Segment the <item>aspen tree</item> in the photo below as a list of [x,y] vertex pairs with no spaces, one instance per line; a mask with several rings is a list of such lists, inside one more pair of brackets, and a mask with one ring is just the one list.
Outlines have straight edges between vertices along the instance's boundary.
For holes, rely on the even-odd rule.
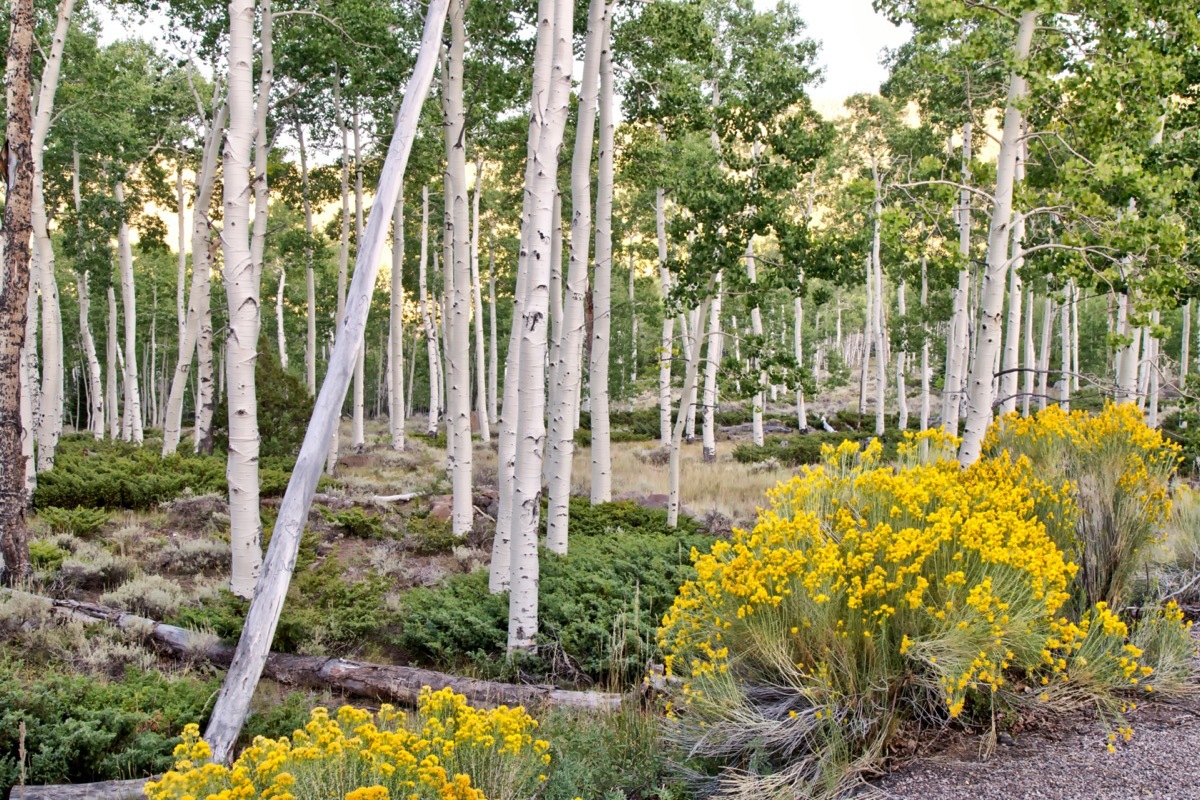
[[[363,220],[364,209],[360,113],[356,99],[352,119],[352,130],[354,169],[354,190],[355,236],[356,247],[361,246],[364,225]],[[365,338],[363,345],[356,355],[353,389],[351,447],[359,453],[365,445],[364,402]],[[348,244],[345,258],[348,262]]]
[[437,433],[440,405],[440,358],[438,352],[434,305],[427,288],[427,265],[429,245],[429,198],[428,185],[422,186],[422,207],[421,240],[418,275],[419,302],[426,343],[430,391],[427,432],[431,437]]
[[702,457],[706,463],[716,461],[715,417],[717,402],[717,379],[720,363],[722,334],[720,321],[723,289],[722,273],[718,272],[715,278],[716,294],[710,306],[709,313],[703,396],[704,417],[702,425]]
[[[404,361],[403,350],[403,310],[404,290],[403,286],[404,236],[404,200],[403,191],[399,191],[393,212],[391,282],[390,287],[389,331],[390,349],[389,420],[392,449],[404,450],[406,445]],[[411,392],[411,382],[408,387]]]
[[121,208],[117,235],[119,267],[125,340],[124,401],[124,417],[126,421],[122,439],[139,444],[143,441],[138,369],[136,354],[137,342],[137,316],[132,254],[127,215],[125,208],[124,180],[118,179],[114,184],[113,191],[114,199]]
[[472,199],[472,223],[470,249],[470,277],[474,328],[475,358],[476,415],[481,439],[486,442],[491,440],[486,371],[486,347],[484,335],[481,276],[479,265],[480,199],[482,190],[483,168],[483,155],[477,152],[475,164],[475,186]]
[[[612,244],[612,214],[614,183],[615,134],[612,52],[612,6],[610,2],[604,15],[599,70],[598,120],[599,138],[595,232],[596,237],[593,294],[593,328],[589,370],[589,385],[591,428],[591,499],[593,503],[610,502],[612,498],[612,475],[609,406],[609,368],[612,313],[611,309],[613,249]],[[636,309],[631,303],[631,310],[636,324]]]

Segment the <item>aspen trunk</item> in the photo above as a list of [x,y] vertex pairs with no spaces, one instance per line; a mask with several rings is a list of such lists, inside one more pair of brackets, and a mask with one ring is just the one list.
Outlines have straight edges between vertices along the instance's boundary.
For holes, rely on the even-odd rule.
[[310,191],[310,184],[303,125],[297,124],[296,128],[299,145],[302,197],[305,220],[306,245],[305,249],[307,322],[305,360],[306,366],[306,380],[310,394],[316,394],[316,360],[317,348],[316,323],[315,279],[312,242],[313,232],[313,215]]
[[[679,410],[673,431],[669,459],[669,489],[667,510],[668,514],[668,526],[673,528],[677,526],[681,502],[681,458],[682,442],[686,421],[686,409],[695,399],[700,357],[700,341],[693,341],[691,351],[691,355],[688,361]],[[707,315],[710,300],[705,296],[698,309],[700,319]],[[692,326],[692,333],[698,333],[698,326]],[[709,292],[713,289],[710,283]]]
[[920,302],[923,314],[922,333],[921,370],[921,386],[920,431],[929,430],[931,405],[930,390],[930,340],[926,311],[928,304],[928,283],[926,258],[922,255],[921,264],[921,279]]
[[1050,351],[1052,343],[1053,329],[1053,320],[1055,313],[1055,304],[1053,299],[1048,296],[1044,299],[1042,327],[1039,351],[1038,372],[1038,402],[1039,410],[1044,410],[1049,402],[1049,381]]
[[[660,344],[658,394],[660,417],[660,441],[665,445],[669,445],[672,437],[671,377],[673,356],[674,318],[664,311]],[[665,192],[661,187],[656,190],[656,224],[660,281],[664,304],[668,303],[668,298],[671,286],[670,275],[667,265],[667,250],[665,208]]]
[[31,505],[37,477],[35,454],[36,425],[40,395],[37,355],[37,334],[39,326],[39,306],[37,286],[40,280],[36,251],[33,250],[28,268],[30,273],[30,288],[26,303],[25,343],[21,351],[21,394],[20,405],[21,463],[23,467],[25,505]]
[[[763,446],[765,442],[763,426],[763,412],[765,404],[765,397],[764,386],[766,376],[764,372],[757,370],[759,362],[757,356],[752,354],[750,360],[751,368],[757,372],[756,379],[758,388],[752,402],[752,440],[754,445]],[[757,284],[757,274],[756,261],[753,254],[753,235],[746,245],[745,258],[749,283],[753,286]],[[751,327],[753,335],[760,340],[755,349],[762,346],[763,329],[761,311],[756,300],[754,305],[751,309]]]
[[975,358],[969,370],[966,425],[958,459],[964,464],[971,464],[979,457],[984,436],[993,416],[993,365],[1000,342],[1006,278],[1008,271],[1008,246],[1012,220],[1012,203],[1016,161],[1019,148],[1022,116],[1021,106],[1028,91],[1027,81],[1018,70],[1028,58],[1038,15],[1036,10],[1028,10],[1021,13],[1014,55],[1017,66],[1011,76],[998,159],[996,189],[988,240],[987,263],[980,301],[980,315]]
[[877,375],[876,376],[875,399],[876,411],[875,432],[878,437],[885,433],[885,402],[887,375],[886,329],[884,319],[883,271],[880,253],[881,242],[882,186],[877,166],[873,164],[873,180],[875,188],[872,257],[874,289],[872,293],[874,302],[873,309]]
[[[896,353],[896,369],[898,412],[898,426],[900,430],[907,430],[909,413],[905,374],[906,369],[907,353],[902,349]],[[902,280],[897,288],[897,309],[901,319],[907,318],[906,295],[906,283]]]
[[1129,320],[1130,296],[1121,292],[1118,296],[1117,325],[1119,335],[1127,339],[1128,343],[1118,350],[1115,400],[1118,404],[1138,401],[1137,377],[1140,357],[1140,330],[1131,327]]
[[352,293],[351,314],[340,321],[341,331],[298,458],[280,508],[258,590],[250,604],[242,634],[204,736],[212,749],[214,763],[227,763],[249,710],[253,694],[267,659],[322,466],[333,426],[338,418],[350,378],[349,360],[361,344],[383,244],[387,219],[398,195],[419,115],[432,75],[445,14],[446,0],[431,0],[426,13],[426,25],[421,50],[406,92],[375,197],[377,205],[358,253]]
[[258,469],[259,443],[257,396],[254,376],[260,320],[259,287],[252,254],[249,206],[251,165],[250,161],[255,123],[253,107],[253,53],[252,40],[255,17],[253,0],[231,0],[229,7],[230,28],[228,66],[229,121],[224,150],[223,188],[224,226],[222,233],[224,264],[223,274],[229,310],[229,332],[225,343],[229,440],[227,470],[232,558],[230,589],[235,595],[246,598],[252,597],[262,564]]
[[[1002,367],[998,390],[999,412],[1005,415],[1016,411],[1019,380],[1021,335],[1022,330],[1021,317],[1023,302],[1023,284],[1020,272],[1024,261],[1022,253],[1025,224],[1024,214],[1017,210],[1013,216],[1010,261],[1008,313],[1005,332]],[[1019,184],[1025,179],[1025,148],[1023,142],[1018,148],[1014,170],[1014,183]]]
[[715,280],[716,286],[716,294],[709,310],[708,330],[703,395],[704,418],[702,429],[702,453],[704,461],[710,463],[716,460],[715,419],[717,404],[717,379],[720,362],[722,336],[720,322],[722,299],[722,273],[718,272]]
[[639,323],[635,290],[635,273],[632,247],[628,253],[629,258],[628,279],[628,296],[631,318],[630,351],[631,351],[629,373],[629,380],[631,388],[631,398],[635,389],[634,385],[638,376],[638,357]]
[[[530,221],[535,202],[532,193],[523,191],[520,244],[513,302],[514,306],[503,380],[503,405],[501,409],[498,444],[498,462],[499,506],[489,576],[489,592],[496,593],[508,590],[511,580],[513,522],[516,515],[515,504],[517,429],[519,415],[517,386],[521,364],[520,345],[524,312],[528,293],[529,275],[528,263],[534,229]],[[538,11],[539,28],[535,42],[533,80],[529,103],[530,124],[527,137],[526,186],[528,190],[532,165],[536,157],[542,131],[539,121],[544,115],[549,95],[556,49],[554,33],[556,11],[553,0],[539,0]]]
[[453,440],[448,437],[452,493],[452,527],[455,535],[464,536],[471,531],[474,515],[472,491],[473,449],[471,425],[470,356],[470,320],[472,269],[470,227],[470,209],[466,177],[466,115],[463,96],[463,62],[465,50],[465,0],[454,0],[449,9],[451,37],[443,80],[445,111],[445,146],[447,162],[445,196],[448,211],[446,237],[452,256],[446,263],[446,277],[452,281],[448,296],[450,312],[447,324],[448,398],[447,429],[453,429]]
[[586,41],[571,170],[571,205],[569,266],[566,278],[567,294],[562,317],[562,327],[557,331],[558,351],[557,367],[550,379],[553,386],[546,466],[548,493],[546,540],[548,549],[562,554],[568,551],[568,511],[574,451],[574,424],[577,394],[581,381],[592,218],[591,189],[591,165],[597,112],[600,53],[607,9],[606,0],[590,0]]
[[1031,286],[1025,297],[1024,332],[1024,359],[1025,367],[1023,384],[1022,411],[1023,416],[1029,416],[1035,390],[1038,371],[1038,365],[1035,354],[1033,318],[1034,314],[1034,293]]
[[863,333],[861,360],[858,412],[860,418],[866,413],[868,385],[870,370],[870,355],[873,341],[874,307],[873,258],[868,254],[865,266],[865,292],[866,302]]
[[85,354],[89,407],[89,430],[97,440],[104,439],[104,396],[100,365],[90,324],[90,307],[89,276],[87,272],[76,273],[78,300],[80,335]]
[[479,264],[480,198],[482,188],[483,164],[482,154],[477,154],[475,165],[475,188],[472,199],[472,224],[470,248],[470,274],[475,342],[475,359],[476,415],[481,439],[485,442],[490,442],[491,438],[486,372],[486,346],[484,332],[481,275]]
[[[340,327],[344,314],[348,275],[350,209],[349,204],[349,135],[342,103],[340,71],[335,67],[333,94],[334,115],[340,132],[341,146],[340,177],[340,189],[341,205],[337,287],[336,322],[333,335],[336,344],[336,331]],[[334,425],[330,434],[329,448],[326,459],[326,471],[332,473],[339,457],[340,441],[340,425]],[[352,355],[356,370],[358,353]]]
[[[1146,424],[1152,428],[1157,428],[1159,424],[1159,390],[1160,382],[1159,365],[1160,343],[1156,337],[1150,337],[1150,351],[1148,355],[1148,369],[1149,373]],[[1152,313],[1150,330],[1158,327],[1160,320],[1160,312],[1156,308]]]
[[125,197],[123,181],[119,180],[114,185],[114,199],[122,208],[117,237],[125,341],[124,346],[125,361],[124,382],[124,410],[125,427],[122,438],[140,444],[143,440],[141,418],[141,403],[138,381],[138,368],[136,354],[137,339],[136,334],[137,314],[130,235],[124,208]]
[[404,361],[403,352],[403,323],[402,319],[404,294],[403,281],[404,241],[404,200],[403,191],[399,191],[393,212],[392,261],[389,327],[390,349],[389,418],[392,449],[404,450],[406,445]]
[[279,264],[279,282],[276,300],[276,312],[277,344],[281,366],[286,371],[289,365],[284,319],[284,299],[286,272],[284,265]]
[[498,407],[498,327],[496,316],[497,309],[494,254],[489,234],[489,338],[487,384],[488,382],[488,414],[493,424],[498,424],[499,420]]
[[549,295],[549,317],[547,365],[548,387],[548,403],[551,408],[556,408],[558,401],[558,388],[555,378],[558,372],[562,349],[563,331],[565,315],[563,293],[562,256],[563,234],[561,216],[561,195],[556,188],[553,212],[553,227],[550,252]]
[[510,576],[508,652],[535,650],[538,627],[538,557],[537,540],[543,451],[545,442],[545,363],[547,344],[546,318],[549,310],[549,281],[548,246],[553,226],[552,213],[558,157],[567,116],[571,80],[573,8],[571,0],[555,0],[539,10],[539,37],[550,32],[549,17],[553,17],[549,91],[545,106],[531,118],[531,125],[540,127],[536,147],[527,160],[525,191],[530,197],[530,214],[523,222],[533,233],[524,240],[529,248],[524,264],[528,272],[526,301],[521,322],[517,427],[512,507],[513,511]]
[[1060,318],[1061,371],[1059,385],[1059,398],[1060,404],[1064,411],[1069,411],[1071,384],[1071,351],[1070,318],[1071,305],[1069,301],[1070,291],[1069,283],[1065,290],[1065,297]]
[[[365,445],[364,402],[365,338],[362,347],[356,355],[353,389],[352,412],[352,436],[351,446],[357,452],[361,452]],[[356,249],[361,244],[363,232],[363,214],[364,210],[361,141],[360,113],[356,106],[352,114],[353,151],[355,176],[354,187],[355,232]],[[348,260],[348,243],[346,258]]]
[[187,269],[186,242],[187,238],[185,185],[183,175],[183,164],[182,159],[177,163],[176,176],[177,223],[178,228],[177,249],[176,319],[177,325],[176,343],[181,349],[186,336],[187,320],[186,289]]
[[428,240],[429,228],[429,194],[427,185],[422,188],[422,209],[421,242],[418,277],[418,288],[422,319],[426,342],[430,391],[427,433],[430,437],[436,435],[438,425],[440,405],[440,362],[438,352],[436,326],[433,309],[433,304],[427,289],[427,267],[429,244]]
[[11,585],[27,579],[32,573],[24,515],[27,500],[23,478],[21,446],[23,423],[21,416],[21,354],[24,347],[30,290],[30,259],[31,211],[34,177],[34,164],[31,148],[32,115],[31,102],[31,69],[35,20],[32,0],[13,0],[10,5],[10,23],[6,65],[7,109],[6,132],[8,146],[7,189],[3,220],[3,246],[4,268],[0,285],[0,562],[0,579]]
[[[959,252],[963,259],[963,267],[959,270],[958,282],[954,297],[953,312],[947,345],[946,368],[941,416],[942,425],[946,432],[957,435],[966,369],[966,356],[969,333],[969,307],[971,278],[970,257],[971,235],[971,193],[965,188],[960,191],[960,204],[958,210],[959,238]],[[965,180],[969,172],[972,156],[972,124],[969,120],[963,123],[962,136],[962,172]]]
[[612,215],[614,176],[614,135],[615,131],[612,54],[612,5],[607,5],[605,9],[599,68],[598,122],[599,138],[595,232],[596,237],[593,297],[593,319],[589,369],[589,403],[591,419],[591,499],[592,503],[609,502],[612,498],[612,475],[609,408],[610,404],[609,367],[611,341],[612,249]]
[[1071,327],[1071,352],[1072,368],[1071,383],[1073,391],[1078,391],[1080,387],[1079,342],[1079,288],[1073,277],[1070,281]]
[[[201,285],[202,296],[197,304],[201,307],[200,324],[196,342],[197,376],[197,394],[193,443],[196,452],[211,453],[213,446],[212,422],[216,403],[216,378],[214,368],[213,346],[214,336],[211,308],[211,284],[206,279]],[[215,259],[218,240],[213,238],[211,226],[207,222],[207,215],[199,215],[205,222],[202,251],[204,262],[202,274],[211,275],[211,265]],[[193,275],[197,269],[197,251],[193,251]]]
[[1183,305],[1182,316],[1181,347],[1180,369],[1178,386],[1181,390],[1185,388],[1190,366],[1192,307],[1192,300],[1190,299]]
[[110,439],[117,439],[120,435],[120,411],[118,403],[117,372],[117,349],[118,345],[117,320],[117,309],[114,290],[111,285],[107,288],[108,312],[106,338],[106,404],[108,417],[107,421]]

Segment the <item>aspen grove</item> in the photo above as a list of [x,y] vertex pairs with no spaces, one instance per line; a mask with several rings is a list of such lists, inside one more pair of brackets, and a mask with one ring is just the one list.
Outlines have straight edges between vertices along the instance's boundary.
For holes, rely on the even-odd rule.
[[[843,95],[844,45],[867,33],[819,30],[796,0],[321,0],[9,1],[3,235],[0,248],[0,675],[31,698],[55,674],[86,692],[148,691],[129,718],[89,717],[83,693],[52,721],[0,690],[0,715],[21,726],[0,734],[0,790],[70,798],[66,784],[96,782],[96,797],[462,798],[845,796],[922,752],[924,738],[986,729],[982,753],[1035,717],[1051,727],[1081,707],[1098,714],[1108,751],[1133,740],[1134,708],[1151,692],[1195,703],[1200,670],[1189,622],[1200,610],[1200,366],[1200,13],[1174,0],[857,0],[890,43]],[[98,730],[94,755],[62,756],[53,732],[76,724]]]

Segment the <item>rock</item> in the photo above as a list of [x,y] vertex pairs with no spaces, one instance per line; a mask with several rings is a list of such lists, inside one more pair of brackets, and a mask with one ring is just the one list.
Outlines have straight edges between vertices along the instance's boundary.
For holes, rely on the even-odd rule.
[[437,519],[446,520],[450,519],[452,515],[453,505],[453,497],[449,495],[430,497],[430,509],[429,516]]

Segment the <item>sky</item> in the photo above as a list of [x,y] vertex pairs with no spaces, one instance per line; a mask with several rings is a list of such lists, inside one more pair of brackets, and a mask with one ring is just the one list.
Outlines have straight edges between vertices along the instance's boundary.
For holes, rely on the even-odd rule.
[[[853,94],[877,92],[887,72],[879,63],[884,48],[896,48],[910,37],[908,28],[899,28],[873,10],[871,0],[796,0],[801,18],[805,20],[808,35],[822,45],[817,59],[825,74],[823,84],[811,88],[810,94],[819,107],[839,101]],[[773,0],[756,0],[756,7],[768,8],[774,5]]]

